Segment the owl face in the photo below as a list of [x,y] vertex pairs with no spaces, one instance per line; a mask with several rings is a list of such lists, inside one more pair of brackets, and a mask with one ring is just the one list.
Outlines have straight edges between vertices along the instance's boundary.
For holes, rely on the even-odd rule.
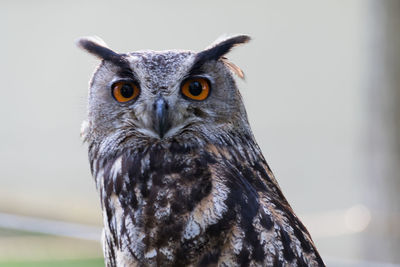
[[[177,136],[187,135],[208,137],[232,128],[248,128],[246,115],[239,91],[231,74],[232,70],[241,75],[241,71],[234,65],[221,58],[235,43],[227,47],[223,47],[224,51],[217,45],[198,53],[187,51],[141,51],[125,54],[117,54],[98,42],[88,39],[81,39],[79,45],[103,59],[91,80],[89,94],[89,109],[87,137],[100,142],[106,139],[110,139],[114,142],[114,146],[119,144],[136,143],[140,141],[162,142]],[[97,50],[93,51],[93,45]]]

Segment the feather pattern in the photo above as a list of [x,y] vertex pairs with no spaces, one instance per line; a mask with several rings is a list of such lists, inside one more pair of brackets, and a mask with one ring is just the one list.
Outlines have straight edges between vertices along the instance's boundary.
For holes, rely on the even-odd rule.
[[[94,173],[97,184],[101,184],[100,191],[104,216],[107,266],[119,266],[118,262],[137,264],[172,266],[186,266],[190,265],[247,266],[261,265],[268,266],[323,266],[323,263],[305,227],[295,215],[284,197],[258,147],[251,136],[238,133],[228,133],[229,138],[221,138],[218,143],[211,140],[202,140],[210,145],[204,146],[197,142],[189,142],[190,137],[183,135],[161,143],[125,149],[100,156],[101,145],[91,144],[90,149],[90,161],[96,164]],[[239,144],[247,149],[235,149]]]

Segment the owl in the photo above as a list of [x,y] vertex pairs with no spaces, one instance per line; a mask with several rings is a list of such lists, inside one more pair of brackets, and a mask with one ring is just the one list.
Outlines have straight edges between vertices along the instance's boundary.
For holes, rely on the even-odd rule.
[[251,131],[243,102],[233,75],[243,78],[242,70],[224,57],[235,46],[248,42],[250,38],[245,35],[238,35],[218,41],[204,50],[199,52],[177,50],[155,51],[146,50],[129,53],[118,53],[112,50],[99,38],[82,38],[77,41],[78,46],[99,58],[101,62],[90,81],[88,99],[88,120],[83,124],[82,135],[88,146],[90,166],[100,197],[104,224],[103,245],[106,266],[325,266],[307,230],[288,204]]

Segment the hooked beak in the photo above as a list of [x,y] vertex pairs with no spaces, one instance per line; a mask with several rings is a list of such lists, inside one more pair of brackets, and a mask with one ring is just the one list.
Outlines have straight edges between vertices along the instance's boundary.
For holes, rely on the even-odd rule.
[[165,98],[160,97],[155,101],[154,106],[153,104],[155,114],[154,127],[157,133],[159,134],[160,138],[163,138],[166,132],[169,130],[170,126],[168,120],[168,111],[169,107],[167,102],[163,99]]

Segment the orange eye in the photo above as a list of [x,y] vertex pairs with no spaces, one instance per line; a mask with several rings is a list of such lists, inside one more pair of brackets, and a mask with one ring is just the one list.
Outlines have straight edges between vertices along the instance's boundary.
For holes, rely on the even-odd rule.
[[131,82],[121,81],[116,83],[112,86],[112,93],[115,99],[119,102],[124,103],[122,102],[127,102],[134,99],[139,95],[140,91],[138,86]]
[[204,78],[193,78],[185,81],[182,86],[181,89],[182,94],[188,98],[194,100],[200,101],[205,100],[208,96],[210,92],[210,84],[208,80]]

